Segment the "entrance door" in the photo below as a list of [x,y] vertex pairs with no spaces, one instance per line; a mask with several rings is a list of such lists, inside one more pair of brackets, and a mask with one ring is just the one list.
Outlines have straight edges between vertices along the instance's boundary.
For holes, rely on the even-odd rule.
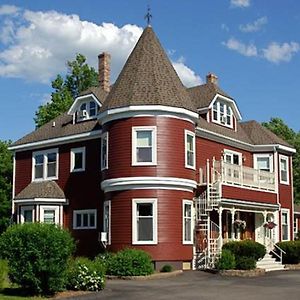
[[264,222],[264,218],[262,214],[258,213],[256,213],[255,216],[255,241],[260,243],[264,245],[265,243],[265,228],[263,226]]

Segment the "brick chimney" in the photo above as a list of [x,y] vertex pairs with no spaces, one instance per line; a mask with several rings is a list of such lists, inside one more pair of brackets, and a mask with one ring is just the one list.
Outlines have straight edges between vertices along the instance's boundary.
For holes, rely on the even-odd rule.
[[207,73],[209,74],[206,76],[206,82],[207,84],[212,83],[218,85],[218,78],[215,74],[211,73]]
[[111,55],[108,53],[104,52],[98,55],[98,65],[99,83],[100,87],[102,87],[104,91],[109,92],[110,90],[110,65]]

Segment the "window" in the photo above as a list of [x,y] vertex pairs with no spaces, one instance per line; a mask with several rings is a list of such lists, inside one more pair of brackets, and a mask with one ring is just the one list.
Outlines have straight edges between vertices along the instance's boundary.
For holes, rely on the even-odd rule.
[[133,127],[132,130],[132,165],[156,165],[156,127],[148,127]]
[[107,233],[107,244],[111,244],[111,201],[105,201],[104,204],[103,222],[103,231]]
[[282,240],[285,241],[290,239],[289,228],[289,210],[285,209],[282,209],[281,216],[281,228]]
[[133,244],[157,244],[157,199],[133,199],[132,206],[133,204],[132,211],[133,216],[131,221],[133,222],[132,227],[133,232],[132,234],[133,240]]
[[295,215],[294,218],[294,222],[293,226],[294,230],[294,240],[297,236],[298,232],[298,219]]
[[97,210],[95,209],[91,209],[87,210],[74,210],[73,213],[73,229],[96,229],[97,227],[97,221],[96,216]]
[[192,132],[185,130],[185,167],[195,169],[195,134]]
[[46,223],[49,224],[59,224],[59,206],[41,206],[40,209],[40,222]]
[[95,101],[88,101],[90,102],[85,102],[81,104],[78,112],[78,116],[79,120],[85,120],[93,118],[95,118],[98,112],[98,106]]
[[289,158],[287,156],[279,155],[280,165],[280,183],[289,185]]
[[271,154],[254,154],[254,168],[260,170],[261,170],[269,172],[273,172],[273,155]]
[[94,117],[96,114],[96,103],[94,101],[90,101],[89,104],[89,115],[90,117]]
[[103,134],[101,138],[101,170],[106,169],[108,169],[108,136],[108,132],[107,132]]
[[20,218],[21,223],[30,223],[34,221],[34,207],[32,206],[22,206],[21,209],[21,220]]
[[184,200],[183,203],[183,244],[193,244],[193,227],[192,212],[193,202],[188,200]]
[[213,122],[221,124],[232,128],[233,126],[233,115],[232,110],[229,104],[226,103],[221,101],[215,101],[213,105]]
[[80,147],[82,148],[75,148],[71,149],[71,172],[76,172],[85,171],[85,147]]
[[242,153],[237,152],[229,150],[224,150],[224,161],[227,163],[237,165],[241,165],[242,163]]
[[32,176],[33,180],[41,180],[54,179],[58,179],[58,149],[53,149],[49,150],[36,152],[33,152],[33,165]]

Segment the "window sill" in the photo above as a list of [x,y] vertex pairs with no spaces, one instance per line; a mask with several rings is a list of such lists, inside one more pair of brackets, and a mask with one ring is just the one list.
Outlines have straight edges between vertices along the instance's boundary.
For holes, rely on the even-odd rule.
[[75,170],[71,170],[71,174],[72,173],[85,172],[85,169],[73,169]]
[[98,228],[95,227],[73,227],[73,230],[94,230]]
[[134,245],[155,245],[159,244],[155,241],[135,241],[131,243]]
[[47,177],[49,178],[45,178],[33,179],[32,182],[36,182],[47,181],[54,180],[58,180],[58,177]]
[[194,166],[185,165],[185,168],[189,169],[196,170],[196,167]]
[[157,163],[156,162],[152,163],[153,162],[149,163],[144,162],[142,163],[134,163],[133,161],[132,166],[157,166]]

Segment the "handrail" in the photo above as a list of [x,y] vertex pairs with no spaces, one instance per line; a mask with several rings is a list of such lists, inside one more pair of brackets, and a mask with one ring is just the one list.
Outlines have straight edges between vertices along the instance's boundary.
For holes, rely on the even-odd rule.
[[276,244],[272,245],[281,252],[280,253],[280,254],[277,253],[273,250],[271,250],[272,253],[279,258],[281,264],[282,264],[282,260],[283,254],[286,254],[286,252]]

